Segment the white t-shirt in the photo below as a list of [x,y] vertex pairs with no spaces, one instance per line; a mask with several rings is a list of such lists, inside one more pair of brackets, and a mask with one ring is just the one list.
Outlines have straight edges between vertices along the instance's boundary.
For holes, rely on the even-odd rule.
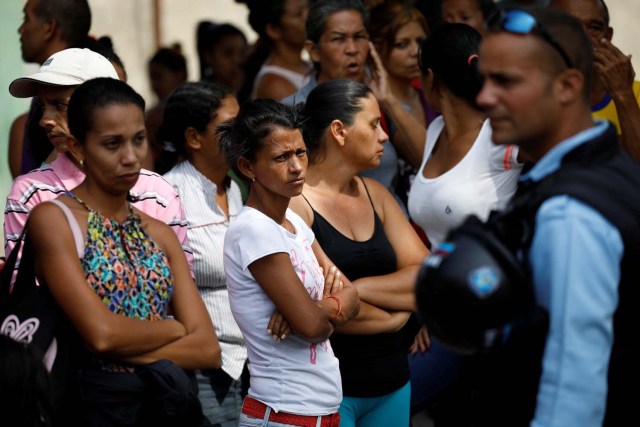
[[449,230],[461,224],[469,215],[474,214],[483,220],[487,219],[490,211],[504,208],[516,190],[517,182],[522,165],[517,162],[518,148],[511,145],[496,145],[492,143],[489,121],[485,120],[476,140],[464,158],[450,170],[435,178],[424,178],[423,171],[444,126],[444,119],[439,115],[428,128],[423,160],[420,168],[412,184],[408,200],[409,215],[426,233],[433,246],[442,242]]
[[293,234],[256,209],[245,206],[231,224],[225,236],[224,245],[224,264],[232,313],[244,336],[248,351],[251,377],[249,395],[278,411],[306,415],[326,415],[336,412],[342,399],[341,379],[338,362],[328,340],[317,344],[310,343],[293,334],[283,341],[277,342],[267,333],[268,322],[276,307],[254,278],[248,268],[253,262],[271,254],[283,252],[289,254],[295,271],[313,300],[321,300],[324,286],[324,276],[311,247],[315,239],[315,235],[299,216],[288,209],[285,215],[297,232]]

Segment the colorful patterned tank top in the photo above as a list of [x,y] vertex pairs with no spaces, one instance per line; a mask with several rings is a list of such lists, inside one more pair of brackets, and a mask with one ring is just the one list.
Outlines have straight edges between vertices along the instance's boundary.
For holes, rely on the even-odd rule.
[[88,211],[87,231],[84,256],[82,260],[82,265],[88,282],[111,312],[134,318],[157,320],[165,317],[173,291],[173,277],[167,258],[161,250],[142,228],[140,218],[130,207],[130,215],[121,223],[108,219],[71,193],[67,193]]
[[[121,223],[111,220],[94,210],[72,193],[66,193],[88,210],[87,230],[84,255],[81,264],[89,284],[107,307],[114,313],[133,318],[152,320],[160,320],[166,317],[174,287],[172,273],[167,259],[164,253],[144,230],[141,225],[141,220],[129,204],[130,215]],[[107,370],[120,370],[110,363]]]

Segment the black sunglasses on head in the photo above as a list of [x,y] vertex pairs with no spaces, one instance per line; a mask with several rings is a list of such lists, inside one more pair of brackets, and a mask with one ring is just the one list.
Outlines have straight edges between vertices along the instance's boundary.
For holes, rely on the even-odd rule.
[[528,34],[532,33],[540,35],[546,42],[554,48],[564,61],[568,68],[574,68],[571,60],[566,52],[559,43],[536,19],[533,15],[525,11],[517,9],[512,9],[507,11],[503,11],[493,16],[488,23],[489,29],[502,30],[516,34]]

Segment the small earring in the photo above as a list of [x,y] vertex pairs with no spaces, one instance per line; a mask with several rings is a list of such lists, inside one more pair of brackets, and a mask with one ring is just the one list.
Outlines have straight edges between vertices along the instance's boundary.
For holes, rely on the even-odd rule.
[[257,178],[253,177],[251,178],[252,182],[255,182],[257,180],[255,179]]
[[84,168],[84,162],[81,158],[79,161],[79,163],[81,168]]

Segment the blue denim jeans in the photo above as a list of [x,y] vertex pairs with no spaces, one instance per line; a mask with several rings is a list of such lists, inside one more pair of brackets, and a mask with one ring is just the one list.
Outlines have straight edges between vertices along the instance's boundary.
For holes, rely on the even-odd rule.
[[197,371],[196,375],[198,386],[198,395],[202,408],[204,414],[214,427],[237,427],[244,398],[248,388],[248,372],[245,366],[245,372],[237,381],[232,378],[222,370],[205,370]]

